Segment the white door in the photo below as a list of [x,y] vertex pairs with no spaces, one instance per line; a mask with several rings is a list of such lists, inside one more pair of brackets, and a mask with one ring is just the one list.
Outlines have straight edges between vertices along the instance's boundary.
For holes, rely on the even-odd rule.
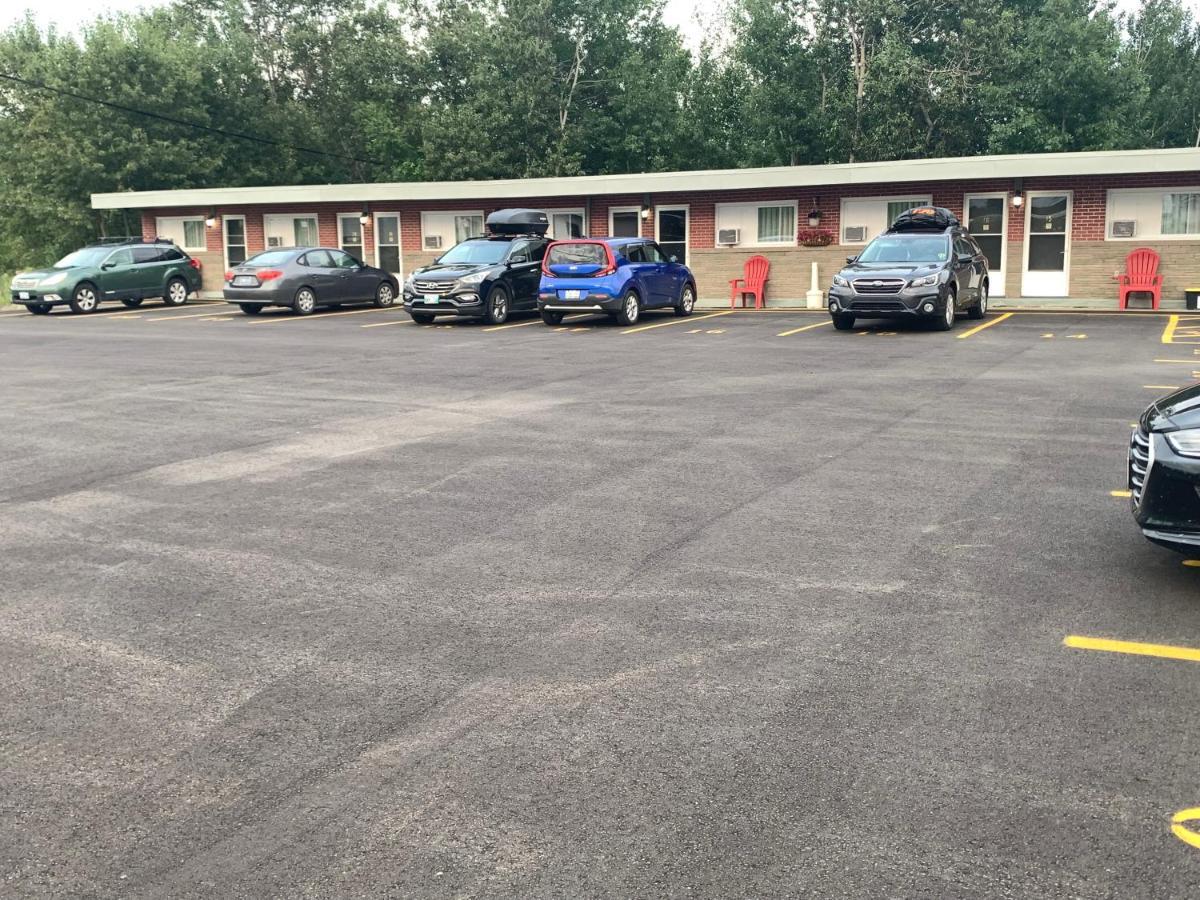
[[1006,194],[966,195],[964,206],[966,213],[965,226],[984,252],[988,262],[990,295],[994,297],[1005,296],[1006,270],[1007,199]]
[[400,231],[400,217],[398,213],[377,213],[375,217],[375,252],[376,266],[394,275],[403,281],[402,257]]
[[1025,229],[1026,235],[1022,284],[1022,295],[1029,297],[1066,297],[1069,290],[1070,225],[1072,198],[1071,192],[1029,192],[1027,196]]

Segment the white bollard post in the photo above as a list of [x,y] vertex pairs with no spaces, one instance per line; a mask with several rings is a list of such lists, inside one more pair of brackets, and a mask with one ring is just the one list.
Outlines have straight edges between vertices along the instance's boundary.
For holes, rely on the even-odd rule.
[[811,286],[806,295],[806,304],[808,309],[823,309],[825,305],[824,294],[819,285],[818,263],[814,261],[811,265]]

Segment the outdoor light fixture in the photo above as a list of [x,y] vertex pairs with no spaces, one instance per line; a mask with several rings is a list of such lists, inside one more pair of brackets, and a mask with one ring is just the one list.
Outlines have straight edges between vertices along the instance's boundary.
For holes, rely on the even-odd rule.
[[1023,186],[1021,178],[1014,181],[1013,196],[1011,202],[1013,207],[1018,208],[1022,206],[1024,201],[1023,194]]
[[810,227],[815,228],[819,226],[822,214],[819,208],[819,198],[814,198],[813,207],[808,214],[808,223]]
[[359,223],[364,226],[368,224],[370,220],[369,210],[364,209],[361,213],[359,217]]
[[214,212],[210,212],[207,216],[205,222],[207,228],[212,229],[216,228],[220,221],[218,217]]
[[649,220],[651,213],[651,200],[649,194],[643,195],[640,213],[643,220]]

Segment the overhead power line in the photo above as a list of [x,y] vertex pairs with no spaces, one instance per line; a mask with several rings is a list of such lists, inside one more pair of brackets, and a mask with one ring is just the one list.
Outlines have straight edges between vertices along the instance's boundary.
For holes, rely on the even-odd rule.
[[316,149],[290,143],[210,126],[120,104],[49,85],[39,81],[24,78],[0,71],[0,78],[14,83],[110,108],[132,114],[226,137],[277,147],[291,149],[299,152],[349,161],[380,165],[384,164],[379,160],[363,158]]

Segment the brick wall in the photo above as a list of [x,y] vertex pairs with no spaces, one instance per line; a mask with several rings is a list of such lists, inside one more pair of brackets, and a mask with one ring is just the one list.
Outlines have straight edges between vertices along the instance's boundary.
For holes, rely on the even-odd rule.
[[[821,211],[821,227],[840,237],[841,200],[858,197],[924,195],[962,217],[965,194],[1004,193],[1011,201],[1012,179],[978,179],[974,181],[883,183],[833,187],[659,193],[647,198],[654,208],[685,204],[689,209],[689,262],[695,271],[701,300],[728,301],[728,280],[740,275],[746,258],[759,252],[773,262],[767,302],[774,304],[801,302],[809,287],[809,265],[816,260],[822,287],[857,247],[835,245],[812,249],[798,246],[761,249],[715,247],[715,204],[789,200],[797,203],[797,228],[806,228],[808,211],[815,206]],[[248,254],[264,250],[263,215],[269,213],[316,213],[321,242],[337,246],[337,213],[359,215],[365,208],[373,220],[364,228],[365,260],[374,264],[373,215],[379,211],[401,215],[401,246],[405,272],[429,263],[437,254],[423,251],[420,213],[424,211],[481,210],[485,215],[502,207],[521,206],[546,209],[579,208],[585,210],[590,235],[608,235],[610,209],[617,207],[641,208],[647,197],[638,194],[595,197],[533,197],[507,200],[395,201],[367,203],[298,203],[205,209],[179,208],[153,210],[142,214],[143,235],[154,236],[156,216],[245,214]],[[1116,297],[1111,273],[1122,268],[1124,257],[1134,246],[1104,240],[1107,190],[1120,187],[1167,187],[1200,183],[1200,172],[1121,176],[1024,179],[1023,191],[1063,190],[1072,192],[1070,295],[1081,298]],[[1181,295],[1183,287],[1200,280],[1200,239],[1193,241],[1146,241],[1162,255],[1167,296]],[[1025,209],[1008,206],[1006,292],[1009,298],[1020,297]],[[206,231],[207,251],[205,282],[221,277],[224,235],[220,224]],[[642,236],[655,237],[655,215],[642,220]]]

